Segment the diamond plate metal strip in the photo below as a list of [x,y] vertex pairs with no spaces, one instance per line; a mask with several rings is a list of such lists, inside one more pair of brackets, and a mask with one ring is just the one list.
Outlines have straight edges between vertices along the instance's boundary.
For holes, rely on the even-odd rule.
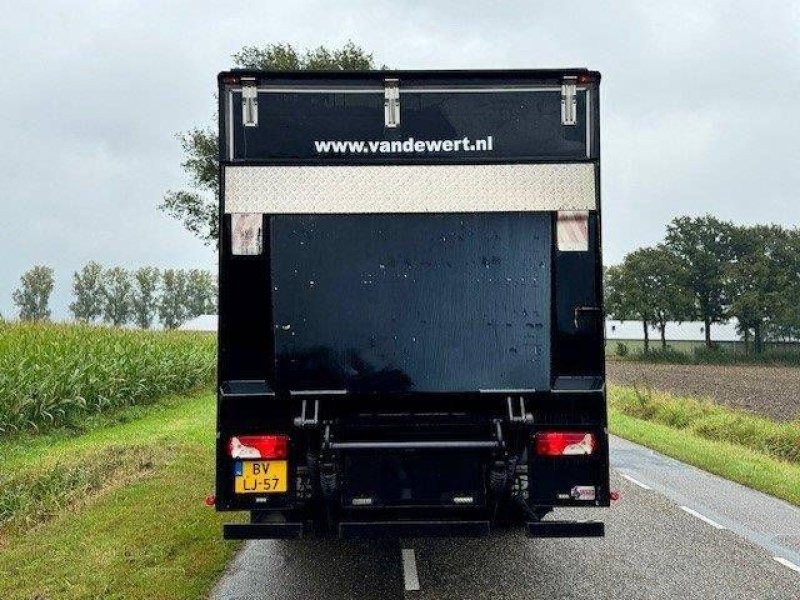
[[453,165],[311,166],[229,166],[225,168],[225,213],[281,213],[285,214],[356,213],[400,213],[511,212],[573,210],[593,210],[596,206],[594,165],[589,163],[560,163],[552,164]]

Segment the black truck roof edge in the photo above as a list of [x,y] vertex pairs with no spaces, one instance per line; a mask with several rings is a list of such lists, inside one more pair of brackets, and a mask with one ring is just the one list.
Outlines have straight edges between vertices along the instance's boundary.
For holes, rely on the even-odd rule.
[[600,82],[601,72],[584,67],[577,68],[517,69],[486,69],[472,70],[468,69],[424,70],[355,70],[351,71],[333,70],[304,71],[296,70],[241,69],[237,68],[221,71],[218,75],[218,82],[226,83],[225,78],[236,77],[261,77],[304,80],[325,78],[338,79],[432,78],[451,79],[463,79],[467,77],[473,79],[560,79],[566,77],[586,77],[587,82]]

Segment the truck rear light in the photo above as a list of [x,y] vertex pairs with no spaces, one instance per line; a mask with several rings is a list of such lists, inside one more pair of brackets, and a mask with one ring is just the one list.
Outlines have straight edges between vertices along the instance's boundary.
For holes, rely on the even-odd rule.
[[249,436],[244,436],[232,437],[228,444],[228,451],[231,458],[238,459],[286,459],[288,455],[288,446],[289,438],[285,435],[253,435]]
[[534,435],[536,454],[542,456],[590,455],[593,453],[597,446],[596,438],[594,434],[583,432],[541,432]]

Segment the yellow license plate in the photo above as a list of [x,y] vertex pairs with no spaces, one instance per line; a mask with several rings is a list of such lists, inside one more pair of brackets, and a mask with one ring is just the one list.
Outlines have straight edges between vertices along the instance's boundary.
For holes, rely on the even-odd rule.
[[287,491],[288,486],[287,461],[237,461],[234,466],[235,482],[235,492],[239,494],[254,493],[262,494],[267,493],[283,493]]

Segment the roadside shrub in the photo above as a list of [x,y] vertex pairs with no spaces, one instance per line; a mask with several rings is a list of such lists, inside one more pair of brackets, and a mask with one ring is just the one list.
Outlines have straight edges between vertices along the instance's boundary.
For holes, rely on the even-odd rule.
[[800,349],[794,347],[780,348],[765,348],[760,355],[746,354],[742,351],[736,352],[719,344],[715,344],[710,347],[699,345],[689,350],[678,350],[669,345],[666,349],[660,347],[651,349],[647,351],[641,350],[631,352],[626,348],[624,354],[619,351],[625,344],[617,342],[616,356],[639,362],[650,363],[679,364],[697,364],[720,365],[753,364],[781,366],[800,366]]
[[619,357],[623,358],[628,356],[629,352],[628,347],[625,343],[621,342],[617,342],[615,354]]
[[690,358],[687,353],[676,350],[669,346],[666,348],[662,348],[652,349],[645,353],[642,353],[640,359],[649,362],[653,362],[675,364],[679,364],[686,363],[688,358]]
[[708,400],[674,396],[670,394],[625,387],[612,387],[609,397],[611,408],[629,416],[658,423],[678,429],[687,429],[702,437],[737,444],[789,462],[800,463],[800,419],[790,423],[777,422],[745,412],[722,407]]
[[690,427],[695,423],[700,422],[710,414],[714,412],[714,405],[709,401],[700,401],[688,403],[669,402],[662,399],[657,405],[654,418],[656,420],[672,427],[680,429],[685,429]]
[[156,445],[136,445],[132,446],[112,445],[103,449],[102,453],[91,453],[59,460],[54,463],[17,473],[0,473],[0,529],[5,530],[10,522],[17,522],[21,526],[29,527],[47,521],[65,507],[85,499],[110,484],[119,485],[123,482],[134,480],[166,462],[171,453],[175,451],[174,444],[163,444]]
[[612,396],[615,406],[628,415],[643,419],[652,419],[654,412],[654,407],[651,401],[652,393],[650,390],[637,387],[631,388],[614,388],[614,393]]
[[0,323],[0,435],[28,429],[40,429],[59,425],[78,424],[89,415],[116,407],[148,402],[165,395],[185,392],[213,382],[215,337],[202,333],[141,331],[92,326],[19,323]]
[[787,349],[771,348],[763,350],[761,354],[756,355],[755,359],[760,363],[776,365],[781,365],[800,366],[800,352],[796,349]]
[[699,346],[693,349],[692,354],[695,362],[701,364],[730,364],[736,362],[736,356],[732,353],[725,350],[719,345],[715,344],[711,346]]

